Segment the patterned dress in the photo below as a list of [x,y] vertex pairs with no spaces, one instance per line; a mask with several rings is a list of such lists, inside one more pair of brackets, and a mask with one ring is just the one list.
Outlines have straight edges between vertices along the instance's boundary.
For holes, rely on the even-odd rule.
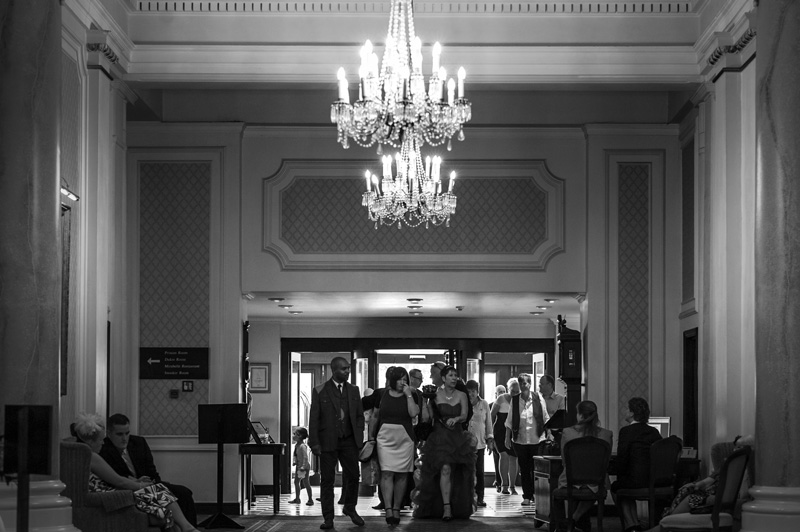
[[[174,525],[172,511],[166,507],[173,502],[178,500],[162,483],[158,483],[133,491],[137,510],[144,512],[155,517],[164,522],[164,528],[169,529]],[[101,492],[114,491],[117,489],[112,486],[93,473],[89,474],[89,492]]]

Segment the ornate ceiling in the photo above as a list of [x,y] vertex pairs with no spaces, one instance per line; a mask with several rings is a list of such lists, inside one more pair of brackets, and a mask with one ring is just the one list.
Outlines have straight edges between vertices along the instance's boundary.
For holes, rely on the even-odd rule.
[[[752,8],[752,0],[496,1],[462,0],[457,1],[419,0],[414,3],[416,32],[422,39],[424,50],[437,40],[443,43],[443,65],[466,65],[469,85],[551,86],[572,85],[647,86],[678,89],[702,82],[710,58],[721,45],[720,31],[734,41],[747,29],[746,12]],[[379,45],[387,31],[389,1],[147,0],[65,0],[86,21],[101,21],[95,39],[103,40],[114,53],[123,78],[134,85],[156,87],[181,85],[226,86],[285,84],[300,86],[333,83],[337,66],[356,73],[359,48],[367,38]]]

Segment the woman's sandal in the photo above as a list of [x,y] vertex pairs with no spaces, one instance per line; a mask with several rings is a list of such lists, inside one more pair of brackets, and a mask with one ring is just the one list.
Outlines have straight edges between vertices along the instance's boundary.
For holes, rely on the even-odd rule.
[[[452,513],[450,509],[448,509],[448,512],[442,517],[442,521],[448,522],[452,519],[452,515],[447,515],[448,513],[450,514]],[[452,505],[449,503],[444,503],[443,506],[445,507],[449,507]]]
[[398,508],[394,508],[392,509],[393,515],[393,520],[395,525],[399,524],[400,522],[400,509]]

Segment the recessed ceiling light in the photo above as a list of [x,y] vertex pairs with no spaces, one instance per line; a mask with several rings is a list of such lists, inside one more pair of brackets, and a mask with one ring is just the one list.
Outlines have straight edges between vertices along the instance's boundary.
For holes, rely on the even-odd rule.
[[416,311],[412,311],[414,312],[409,312],[409,314],[416,316],[422,315],[423,313],[424,312]]
[[289,311],[289,314],[294,315],[299,315],[303,313],[302,311]]
[[424,299],[420,298],[408,298],[407,301],[413,304],[417,304],[421,302]]
[[535,315],[541,315],[544,313],[540,311],[533,311],[531,312],[530,313],[530,314]]
[[273,298],[268,298],[269,301],[275,302],[279,302],[284,301],[285,298],[277,297],[271,297]]
[[293,305],[287,304],[281,304],[283,305],[278,305],[279,308],[288,309],[293,307]]
[[420,305],[410,305],[406,307],[410,309],[419,309],[424,308]]
[[545,299],[546,302],[551,304],[556,302],[559,299],[555,299],[551,298],[552,299]]
[[457,311],[463,311],[465,307],[463,306],[456,306]]
[[537,306],[538,309],[546,310],[550,308],[549,306]]

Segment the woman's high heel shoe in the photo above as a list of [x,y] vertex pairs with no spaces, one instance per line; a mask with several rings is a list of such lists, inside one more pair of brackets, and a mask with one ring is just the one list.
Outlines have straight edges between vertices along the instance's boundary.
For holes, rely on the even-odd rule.
[[395,508],[391,511],[393,511],[393,520],[395,525],[398,525],[400,522],[400,510],[399,508]]
[[448,522],[452,519],[451,510],[450,508],[451,504],[449,503],[444,503],[443,506],[448,508],[445,508],[445,512],[442,518],[442,521]]
[[386,515],[385,519],[386,523],[391,526],[395,524],[393,514],[392,516],[392,511],[388,508],[384,511],[386,511]]

